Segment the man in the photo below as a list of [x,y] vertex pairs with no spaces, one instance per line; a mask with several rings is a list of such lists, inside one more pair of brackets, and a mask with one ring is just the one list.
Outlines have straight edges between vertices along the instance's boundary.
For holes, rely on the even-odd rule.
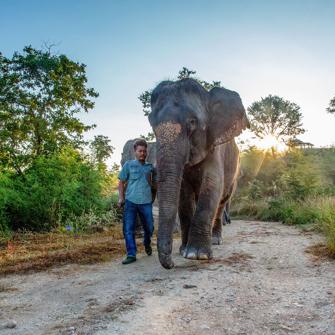
[[[154,229],[152,209],[152,199],[151,186],[156,187],[156,175],[152,164],[145,162],[147,154],[147,142],[141,139],[134,142],[134,148],[135,160],[126,162],[118,176],[119,180],[119,196],[118,207],[124,206],[124,217],[123,228],[127,251],[127,258],[121,263],[128,264],[136,261],[136,254],[137,250],[135,236],[136,218],[138,213],[142,222],[144,230],[143,244],[144,244],[146,253],[150,256],[152,254],[151,239]],[[126,194],[125,195],[126,182],[127,184]]]

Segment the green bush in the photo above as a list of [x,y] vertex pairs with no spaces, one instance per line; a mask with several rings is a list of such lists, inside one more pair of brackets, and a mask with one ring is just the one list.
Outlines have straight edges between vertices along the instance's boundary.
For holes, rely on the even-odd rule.
[[2,230],[15,230],[21,228],[32,230],[49,230],[56,227],[61,223],[65,223],[68,218],[72,216],[79,217],[84,213],[94,210],[95,215],[100,217],[112,208],[112,203],[105,194],[113,192],[110,183],[113,177],[105,171],[97,169],[95,165],[81,155],[78,151],[71,148],[64,148],[61,152],[55,153],[48,157],[40,156],[25,170],[22,176],[11,170],[3,170],[0,174],[0,225]]

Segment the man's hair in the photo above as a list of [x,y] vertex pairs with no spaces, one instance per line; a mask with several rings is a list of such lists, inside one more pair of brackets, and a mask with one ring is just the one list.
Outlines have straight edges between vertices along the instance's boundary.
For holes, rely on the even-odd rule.
[[138,146],[145,146],[143,147],[147,148],[147,144],[146,140],[142,139],[139,139],[135,141],[134,144],[134,148],[135,152]]

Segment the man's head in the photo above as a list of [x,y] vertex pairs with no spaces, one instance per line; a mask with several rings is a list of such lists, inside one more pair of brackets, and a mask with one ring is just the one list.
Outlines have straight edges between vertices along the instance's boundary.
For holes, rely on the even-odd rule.
[[134,152],[136,158],[142,163],[144,163],[147,155],[147,142],[143,139],[138,139],[140,140],[136,140],[134,144],[134,148],[133,152]]

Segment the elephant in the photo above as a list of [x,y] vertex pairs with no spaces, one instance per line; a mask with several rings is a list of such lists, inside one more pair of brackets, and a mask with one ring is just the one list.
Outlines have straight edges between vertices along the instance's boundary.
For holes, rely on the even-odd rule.
[[175,267],[171,256],[173,241],[173,224],[178,210],[180,219],[182,243],[179,250],[184,257],[190,259],[209,259],[213,257],[211,244],[222,244],[222,220],[225,204],[231,196],[238,173],[239,167],[239,151],[234,139],[241,134],[243,130],[250,127],[242,102],[238,93],[222,88],[215,87],[208,91],[195,80],[190,78],[186,78],[176,82],[168,81],[161,82],[153,91],[151,97],[151,112],[149,116],[149,121],[155,133],[156,139],[156,152],[158,183],[159,222],[157,238],[157,246],[159,259],[162,266],[167,269]]

